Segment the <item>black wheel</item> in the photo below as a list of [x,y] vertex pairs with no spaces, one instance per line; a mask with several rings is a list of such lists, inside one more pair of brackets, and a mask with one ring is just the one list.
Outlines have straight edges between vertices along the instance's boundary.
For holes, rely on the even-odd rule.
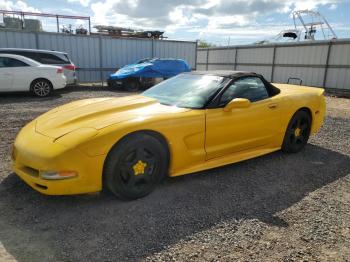
[[164,178],[168,171],[168,167],[169,159],[167,149],[158,139],[150,135],[142,133],[138,133],[129,136],[123,139],[113,147],[108,156],[105,163],[104,174],[104,186],[118,197],[124,199],[136,199],[147,195],[152,192],[158,183]]
[[107,86],[110,88],[115,88],[116,86],[116,85],[115,81],[111,80],[107,80]]
[[289,153],[295,153],[300,151],[306,145],[309,138],[311,127],[311,117],[309,113],[305,111],[301,110],[296,112],[290,121],[287,128],[283,142],[282,147],[282,151]]
[[52,92],[53,88],[51,82],[45,79],[38,79],[34,81],[33,81],[31,85],[30,90],[31,91],[33,95],[40,97],[45,97],[49,96]]
[[135,92],[139,90],[141,85],[139,79],[135,78],[128,78],[123,81],[123,89],[126,91],[131,92]]
[[116,80],[108,80],[107,83],[108,87],[111,88],[116,89],[120,89],[121,86],[118,84]]

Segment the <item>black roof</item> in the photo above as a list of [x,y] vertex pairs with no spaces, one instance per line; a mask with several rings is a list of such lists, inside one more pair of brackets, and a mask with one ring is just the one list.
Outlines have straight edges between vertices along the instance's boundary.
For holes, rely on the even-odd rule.
[[198,70],[200,71],[192,71],[191,74],[211,75],[222,76],[222,77],[235,78],[242,76],[257,76],[257,74],[253,72],[240,71],[228,70],[208,70],[204,71]]

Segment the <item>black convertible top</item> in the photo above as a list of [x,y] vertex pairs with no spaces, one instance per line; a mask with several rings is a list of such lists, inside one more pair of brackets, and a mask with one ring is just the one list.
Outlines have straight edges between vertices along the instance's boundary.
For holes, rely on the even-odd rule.
[[[185,74],[209,75],[211,75],[223,77],[231,79],[233,79],[229,82],[234,81],[238,78],[243,77],[249,77],[251,76],[260,78],[263,82],[264,83],[268,93],[270,97],[274,96],[280,93],[280,90],[265,79],[262,75],[252,72],[239,71],[229,70],[209,70],[205,71],[192,71]],[[212,107],[210,106],[215,107],[219,102],[220,98],[222,94],[226,89],[228,87],[226,87],[217,94],[211,99],[207,105],[207,106]]]
[[191,71],[190,74],[210,75],[214,75],[224,77],[231,78],[233,79],[238,77],[247,76],[262,76],[253,72],[240,71],[228,70],[204,70],[202,71]]

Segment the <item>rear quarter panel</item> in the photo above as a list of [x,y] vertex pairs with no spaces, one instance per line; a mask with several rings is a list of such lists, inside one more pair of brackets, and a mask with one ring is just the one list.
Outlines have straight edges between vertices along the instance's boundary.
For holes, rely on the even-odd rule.
[[68,63],[66,64],[56,64],[53,66],[58,66],[63,68],[64,76],[65,74],[67,84],[75,84],[77,82],[76,71],[66,69],[66,68],[63,67],[74,64],[72,63]]
[[282,84],[272,84],[281,90],[281,93],[277,96],[281,97],[281,110],[283,126],[287,127],[290,120],[297,111],[303,108],[309,109],[312,117],[312,122],[311,133],[316,133],[319,129],[323,123],[324,118],[325,114],[326,106],[324,95],[324,89],[305,86],[292,85]]
[[47,79],[52,83],[53,87],[53,89],[59,89],[65,87],[67,83],[66,76],[65,78],[64,74],[58,74],[57,72],[57,68],[41,68],[40,73],[38,69],[38,73],[36,77],[37,78],[43,78]]

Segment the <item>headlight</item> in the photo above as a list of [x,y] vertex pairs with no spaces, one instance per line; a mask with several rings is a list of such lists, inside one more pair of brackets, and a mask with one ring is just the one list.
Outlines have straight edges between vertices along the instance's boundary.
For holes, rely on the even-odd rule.
[[42,179],[51,180],[59,180],[73,178],[78,176],[78,173],[74,171],[42,171],[40,172],[40,176]]

